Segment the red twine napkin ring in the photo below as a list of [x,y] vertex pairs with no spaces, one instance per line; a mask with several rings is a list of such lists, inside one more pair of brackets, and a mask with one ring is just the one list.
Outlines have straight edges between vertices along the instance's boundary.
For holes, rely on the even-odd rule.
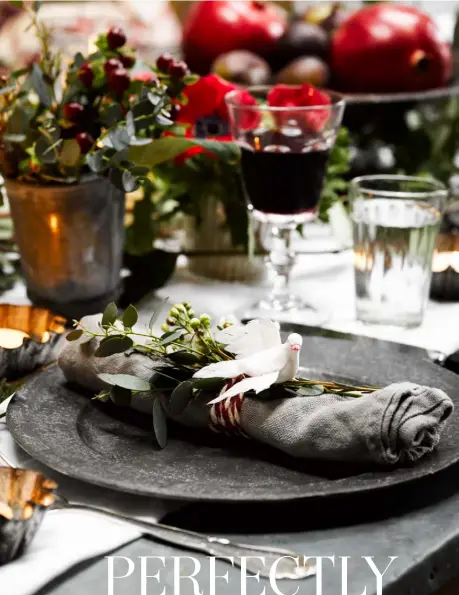
[[[209,428],[216,433],[222,433],[229,436],[234,435],[238,435],[248,439],[249,437],[242,429],[240,422],[240,414],[245,394],[241,393],[233,397],[229,397],[223,401],[216,403],[211,406],[210,413]],[[226,391],[242,379],[236,378],[227,382],[224,386],[220,394]]]

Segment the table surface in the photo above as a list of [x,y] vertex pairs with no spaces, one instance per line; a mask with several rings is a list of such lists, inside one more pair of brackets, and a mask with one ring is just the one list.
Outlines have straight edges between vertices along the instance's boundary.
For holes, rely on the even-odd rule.
[[[366,587],[366,595],[377,595],[375,577],[363,557],[373,556],[376,565],[381,571],[386,567],[391,556],[397,556],[383,577],[384,595],[425,595],[436,593],[459,573],[456,554],[459,550],[459,473],[454,469],[409,488],[396,489],[368,498],[344,498],[324,504],[319,501],[289,508],[275,506],[224,508],[189,506],[166,517],[166,522],[212,534],[221,534],[242,542],[261,543],[283,547],[308,556],[336,556],[336,565],[324,560],[323,595],[341,594],[341,556],[348,556],[348,595],[361,595]],[[332,314],[325,326],[339,330],[346,330],[447,352],[459,348],[459,337],[455,331],[454,321],[459,321],[459,304],[430,304],[422,327],[409,331],[385,327],[360,327],[353,318],[351,254],[332,255],[302,258],[294,284]],[[153,297],[147,297],[139,304],[140,318],[146,318],[167,294],[172,302],[182,299],[192,300],[196,310],[222,315],[243,310],[267,289],[263,285],[225,284],[199,280],[180,269],[170,284]],[[173,593],[172,556],[182,556],[180,567],[183,574],[191,570],[189,553],[142,538],[118,550],[113,555],[130,557],[137,564],[131,577],[117,580],[113,595],[141,595],[140,556],[166,556],[166,568],[161,573],[161,589],[151,578],[147,592]],[[81,565],[44,588],[38,595],[79,595],[83,593],[108,593],[107,560],[102,558]],[[240,584],[240,572],[221,562],[217,562],[217,574],[229,573],[229,585],[222,580],[216,582],[219,595],[234,593],[234,586]],[[311,595],[316,594],[316,580],[310,579],[297,584],[290,581],[279,583],[281,592],[293,595],[299,586],[298,594]],[[193,554],[203,565],[197,577],[204,595],[209,593],[209,563],[205,556]],[[247,595],[258,595],[265,586],[267,595],[275,593],[267,581],[247,580]],[[193,593],[191,581],[183,581],[180,592],[184,595]],[[154,565],[150,575],[160,570]],[[15,301],[22,301],[16,290]]]

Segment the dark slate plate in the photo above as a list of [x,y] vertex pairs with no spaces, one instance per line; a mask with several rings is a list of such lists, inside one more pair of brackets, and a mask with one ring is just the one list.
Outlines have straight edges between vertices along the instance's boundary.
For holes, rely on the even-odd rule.
[[[54,366],[30,381],[13,399],[8,409],[7,422],[11,432],[19,444],[33,457],[59,472],[98,485],[126,492],[164,498],[224,502],[297,500],[320,496],[332,496],[372,491],[415,480],[438,472],[459,461],[459,427],[458,414],[454,413],[435,452],[414,466],[389,470],[380,468],[359,468],[343,464],[299,461],[248,441],[232,441],[206,433],[191,433],[177,425],[166,448],[159,452],[152,446],[149,426],[151,420],[124,409],[115,410],[94,402],[76,388],[66,385],[59,369]],[[306,336],[302,352],[303,373],[308,376],[340,378],[377,385],[406,380],[439,387],[448,393],[459,408],[459,383],[456,375],[432,363],[423,350],[362,337],[333,334],[331,336]],[[289,327],[300,332],[305,330],[301,327]]]

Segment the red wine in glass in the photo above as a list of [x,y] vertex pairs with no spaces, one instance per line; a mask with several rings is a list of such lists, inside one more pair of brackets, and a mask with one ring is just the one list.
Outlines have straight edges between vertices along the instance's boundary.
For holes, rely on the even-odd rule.
[[262,136],[241,145],[241,164],[243,184],[247,202],[258,218],[265,219],[264,215],[298,216],[305,220],[309,213],[313,217],[319,203],[330,151],[323,143],[308,147],[304,142],[279,133],[265,132]]
[[[327,92],[329,103],[317,91],[285,86],[283,90],[277,88],[277,95],[283,91],[284,102],[270,104],[272,87],[256,87],[249,89],[252,99],[238,90],[228,93],[225,98],[229,110],[232,136],[241,148],[241,176],[247,204],[254,218],[263,223],[268,223],[272,244],[269,255],[269,262],[274,273],[272,293],[254,306],[255,310],[269,310],[276,313],[288,312],[292,310],[300,311],[303,323],[316,325],[322,322],[322,315],[299,296],[292,294],[289,287],[291,272],[295,259],[295,252],[292,246],[292,236],[299,224],[310,222],[315,219],[322,192],[329,159],[343,115],[345,101],[338,94]],[[304,101],[304,105],[289,101],[291,97]],[[308,97],[316,97],[317,104],[312,104]]]

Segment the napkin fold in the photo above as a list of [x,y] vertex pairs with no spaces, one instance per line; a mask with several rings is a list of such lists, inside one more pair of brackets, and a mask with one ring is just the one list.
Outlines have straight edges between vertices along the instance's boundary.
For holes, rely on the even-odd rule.
[[[240,410],[240,427],[249,437],[278,449],[294,457],[307,459],[355,462],[372,462],[388,466],[407,461],[416,461],[433,450],[439,442],[442,430],[453,410],[453,402],[442,390],[405,382],[393,384],[358,399],[329,394],[312,397],[297,397],[273,400],[264,400],[248,397],[244,398]],[[97,375],[103,373],[123,373],[135,375],[149,381],[161,362],[150,359],[140,354],[117,354],[104,358],[93,357],[98,345],[97,338],[85,343],[80,340],[65,345],[57,361],[67,380],[95,392],[107,388]],[[201,394],[179,415],[173,416],[174,421],[190,427],[205,427],[209,426],[210,408],[207,404],[212,397],[208,394]],[[151,397],[147,392],[134,395],[131,406],[147,413],[151,413]],[[93,317],[84,321],[86,328],[96,325],[99,318]]]

